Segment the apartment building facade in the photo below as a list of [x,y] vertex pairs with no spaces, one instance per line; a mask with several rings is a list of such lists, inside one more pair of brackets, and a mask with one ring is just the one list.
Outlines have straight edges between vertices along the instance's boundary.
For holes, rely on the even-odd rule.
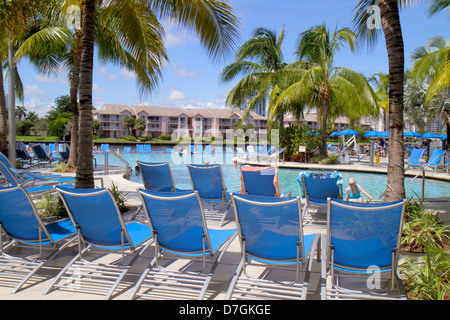
[[[173,108],[154,106],[133,106],[105,104],[100,110],[93,110],[93,117],[101,123],[97,135],[102,138],[120,138],[130,134],[127,128],[122,124],[125,117],[144,118],[146,125],[143,132],[138,132],[134,129],[133,135],[157,137],[161,135],[175,135],[175,140],[181,136],[200,137],[198,136],[206,137],[211,136],[218,137],[222,135],[225,139],[227,130],[232,129],[235,122],[243,120],[244,110],[216,109],[209,109]],[[385,131],[383,117],[362,117],[358,124],[363,128],[369,130]],[[249,115],[244,122],[253,124],[256,131],[260,132],[267,129],[267,117],[250,110]],[[319,129],[319,116],[313,113],[303,115],[300,121],[314,129]],[[347,118],[342,116],[335,119],[334,124],[335,130],[343,130],[348,128],[352,125]],[[284,116],[284,127],[298,122],[290,113]]]
[[[221,135],[225,137],[227,130],[232,129],[235,122],[243,120],[244,111],[240,110],[232,111],[228,109],[190,109],[172,108],[153,106],[134,106],[130,107],[123,105],[103,105],[102,110],[93,110],[93,117],[101,123],[97,135],[102,138],[120,138],[129,134],[128,129],[123,126],[123,120],[128,116],[145,119],[146,126],[144,131],[136,134],[143,136],[157,137],[161,135],[165,135],[188,136],[192,137],[207,136],[213,136],[217,137]],[[252,111],[244,122],[253,124],[256,130],[260,130],[267,129],[267,119],[259,115]]]

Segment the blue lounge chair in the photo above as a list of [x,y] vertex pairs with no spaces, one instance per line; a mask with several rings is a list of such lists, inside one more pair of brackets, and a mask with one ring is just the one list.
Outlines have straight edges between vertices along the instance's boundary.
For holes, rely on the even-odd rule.
[[281,196],[288,196],[288,194],[280,194],[278,182],[278,178],[277,171],[276,167],[258,167],[250,166],[246,165],[241,167],[241,193],[244,194],[264,196],[280,197]]
[[420,167],[421,162],[420,161],[424,153],[425,149],[413,149],[409,158],[406,165],[407,165],[406,169],[405,170],[409,169],[411,167]]
[[406,200],[384,203],[360,203],[328,199],[327,239],[323,246],[322,269],[322,279],[329,282],[331,286],[322,285],[321,299],[406,299],[401,281],[397,271],[400,241],[402,234],[402,225]]
[[0,161],[14,176],[19,182],[25,182],[34,181],[32,182],[39,181],[37,180],[42,181],[62,177],[59,175],[45,175],[40,172],[26,170],[24,169],[17,169],[13,167],[9,161],[9,160],[4,154],[0,152]]
[[220,164],[210,165],[197,165],[187,164],[188,169],[193,189],[198,191],[200,197],[203,202],[210,203],[214,205],[221,202],[223,213],[221,220],[222,225],[230,204],[230,199],[224,182],[223,173]]
[[68,160],[70,155],[70,147],[69,145],[65,143],[66,144],[59,145],[59,153],[62,161],[66,162],[66,164]]
[[[62,199],[72,221],[76,228],[79,238],[79,252],[60,272],[45,290],[44,295],[58,288],[65,290],[83,291],[105,295],[105,299],[110,299],[122,279],[128,272],[133,261],[137,258],[139,253],[150,245],[153,239],[149,226],[136,222],[125,224],[119,209],[111,192],[107,189],[73,189],[57,187],[57,191]],[[95,252],[112,252],[121,254],[123,258],[111,263],[98,263],[94,261],[89,261],[83,255],[86,251]],[[126,251],[135,255],[133,260],[129,261],[125,264],[125,257]],[[65,281],[64,277],[76,274],[76,281]]]
[[171,148],[165,148],[166,152],[171,153],[172,153],[173,149]]
[[209,154],[213,153],[212,152],[211,145],[205,145],[204,149],[204,153]]
[[131,151],[131,146],[124,146],[122,152],[123,153],[130,153]]
[[230,153],[234,154],[234,152],[231,147],[226,147],[226,153]]
[[110,151],[109,144],[101,144],[101,152],[105,153],[106,152]]
[[168,192],[187,191],[185,190],[177,189],[174,183],[172,173],[168,162],[158,163],[152,163],[137,161],[139,168],[142,180],[144,184],[144,189],[148,190]]
[[25,178],[16,178],[16,172],[10,171],[0,160],[0,172],[10,186],[22,186],[31,196],[35,196],[43,193],[50,192],[54,192],[54,187],[58,184],[68,184],[74,180],[74,178],[70,177],[55,178],[50,180],[45,180],[40,176],[35,175],[32,173],[28,172],[26,176],[33,177],[29,179]]
[[[239,195],[231,194],[242,252],[241,260],[227,292],[226,299],[306,299],[308,284],[306,277],[306,272],[311,269],[311,265],[320,237],[320,233],[304,235],[301,213],[301,205],[300,198],[282,198],[246,195]],[[247,270],[247,266],[251,264],[255,262],[251,275]],[[286,270],[288,266],[291,270],[289,275]],[[272,274],[276,279],[271,278]]]
[[[142,298],[159,299],[203,299],[214,272],[227,248],[236,236],[236,229],[213,229],[208,227],[200,198],[197,191],[189,191],[181,193],[168,193],[145,190],[138,190],[145,209],[152,232],[155,236],[155,257],[148,267],[143,273],[130,296],[130,299]],[[163,267],[160,262],[161,258],[172,260],[180,258],[189,260],[186,264],[176,270]],[[200,259],[203,263],[200,272],[194,263],[196,259]],[[206,261],[209,257],[212,262],[212,267],[206,268]]]
[[311,213],[310,211],[313,207],[325,209],[327,205],[327,198],[338,199],[342,199],[342,177],[340,173],[336,172],[324,173],[300,172],[297,180],[300,186],[301,195],[306,199],[302,214],[304,219],[307,219],[305,216],[308,215],[308,222],[324,223],[326,221],[321,221],[320,212]]
[[140,153],[144,153],[144,145],[142,144],[138,144],[136,145],[137,149],[137,152]]
[[50,164],[54,161],[56,160],[56,159],[52,157],[52,155],[47,152],[41,144],[34,144],[32,147],[33,150],[36,157],[36,159],[38,162],[39,163],[46,163]]
[[144,150],[146,153],[150,153],[152,152],[151,147],[151,145],[149,144],[145,144],[144,146]]
[[[31,199],[25,190],[21,186],[0,188],[0,265],[1,285],[14,286],[13,293],[19,291],[26,283],[45,263],[56,255],[76,238],[76,232],[75,228],[69,219],[65,219],[50,223],[44,223],[41,219]],[[27,257],[22,254],[28,250],[10,250],[12,247],[24,246],[33,247],[33,252],[27,252],[33,256],[38,248],[39,253],[39,257]],[[43,250],[51,249],[51,253],[43,257]],[[4,241],[4,236],[12,240],[6,244]]]

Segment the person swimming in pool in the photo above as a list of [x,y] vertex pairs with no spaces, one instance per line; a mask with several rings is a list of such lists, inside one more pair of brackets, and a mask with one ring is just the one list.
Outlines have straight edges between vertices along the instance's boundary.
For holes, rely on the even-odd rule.
[[356,180],[354,178],[350,178],[348,183],[350,184],[346,190],[344,199],[346,200],[355,199],[360,199],[361,197],[361,193],[365,195],[368,199],[373,200],[372,196],[365,191],[360,185],[356,184]]

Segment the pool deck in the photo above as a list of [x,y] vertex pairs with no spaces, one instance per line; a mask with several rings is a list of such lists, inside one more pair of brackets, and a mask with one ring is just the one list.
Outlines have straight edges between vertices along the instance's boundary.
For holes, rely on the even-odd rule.
[[[11,294],[11,288],[0,286],[0,300],[102,300],[103,296],[85,293],[76,293],[67,291],[55,290],[43,296],[43,292],[47,287],[51,280],[70,258],[76,254],[78,249],[77,245],[72,245],[62,251],[55,259],[48,263],[56,268],[42,270],[42,279],[31,285],[26,285],[22,290],[15,294]],[[230,245],[216,271],[208,290],[209,299],[218,300],[223,300],[232,277],[240,260],[240,245],[237,238]],[[105,187],[109,187],[113,182],[117,185],[119,190],[126,192],[128,197],[127,205],[132,209],[130,213],[124,215],[125,219],[129,218],[141,203],[136,192],[142,185],[123,178],[123,173],[113,173],[106,176],[98,170],[95,175],[102,178]],[[342,165],[326,165],[304,164],[282,162],[278,163],[279,167],[302,169],[348,170],[357,171],[386,173],[386,163],[382,161],[380,165],[371,166],[367,163],[357,163]],[[320,264],[314,261],[309,278],[308,300],[320,300]],[[450,198],[436,198],[434,199],[426,199],[425,206],[439,211],[442,219],[450,226]],[[134,263],[132,269],[137,274],[143,271],[154,254],[154,248],[152,244]],[[124,282],[130,285],[113,295],[114,300],[124,300],[128,299],[133,283],[138,278],[130,276],[124,278]],[[228,222],[222,228],[235,228],[234,215],[234,210],[231,206],[227,214]],[[315,227],[306,226],[303,234],[319,233],[325,234],[325,226]],[[427,177],[450,181],[450,176],[445,173],[432,173],[427,170]],[[419,170],[412,170],[407,173],[414,176]],[[136,219],[144,219],[142,215]],[[252,162],[248,163],[257,164]]]

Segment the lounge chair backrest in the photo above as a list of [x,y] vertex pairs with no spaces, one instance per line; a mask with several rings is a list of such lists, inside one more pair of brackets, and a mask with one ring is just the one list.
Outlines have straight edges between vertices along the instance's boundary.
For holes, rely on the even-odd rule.
[[71,188],[57,186],[56,189],[62,198],[74,226],[79,229],[84,241],[93,245],[109,247],[114,247],[123,245],[129,245],[131,242],[123,223],[120,212],[110,191],[106,189],[93,189]]
[[199,194],[202,199],[220,199],[226,196],[225,188],[224,184],[223,175],[220,165],[191,165],[187,165],[191,180],[192,184],[194,190],[197,190]]
[[14,175],[8,168],[3,161],[0,161],[0,172],[9,183],[12,186],[18,186],[19,184],[19,182]]
[[302,176],[302,184],[304,189],[304,193],[307,198],[321,200],[325,200],[329,197],[332,198],[337,199],[341,196],[341,191],[337,183],[338,183],[339,177],[333,177],[328,174],[312,173],[308,176]]
[[8,158],[1,152],[0,153],[0,162],[1,162],[8,168],[12,168],[11,163],[10,163]]
[[209,237],[200,199],[197,192],[189,191],[178,193],[170,193],[145,190],[140,189],[139,192],[145,209],[148,214],[151,227],[160,247],[166,250],[187,253],[201,253],[205,244],[207,250],[211,247]]
[[137,144],[137,152],[143,153],[144,152],[144,148],[143,144]]
[[[8,187],[0,188],[0,223],[4,231],[10,236],[19,240],[33,242],[38,242],[40,238],[44,240],[51,238],[42,222],[39,218],[30,198],[22,188],[14,186],[15,187]],[[41,230],[41,235],[39,234]]]
[[262,167],[264,168],[254,167],[245,166],[241,167],[242,189],[243,193],[251,195],[270,196],[279,196],[279,192],[276,187],[277,182],[276,179],[276,168],[272,167]]
[[151,151],[151,145],[149,144],[145,144],[144,147],[144,151],[150,153]]
[[129,146],[124,146],[122,152],[123,153],[129,153],[131,151],[131,147]]
[[109,144],[101,144],[101,150],[102,152],[106,152],[109,151]]
[[175,189],[169,163],[168,162],[158,163],[149,163],[137,161],[140,171],[141,177],[143,181],[145,189],[150,190],[168,192],[174,192]]
[[46,161],[50,160],[50,158],[49,156],[42,145],[40,144],[36,144],[32,147],[33,149],[35,154],[40,160],[44,160]]
[[429,159],[427,163],[427,166],[434,166],[440,164],[441,161],[443,156],[444,156],[446,150],[440,149],[435,149]]
[[401,232],[405,203],[403,200],[395,202],[385,203],[367,203],[349,202],[338,200],[328,200],[328,225],[329,247],[333,249],[333,257],[335,265],[347,268],[366,270],[369,266],[376,266],[381,269],[391,267],[393,262],[393,253],[397,253],[401,236]]
[[408,161],[409,164],[419,164],[419,160],[420,160],[425,150],[426,149],[413,149],[409,158]]
[[255,196],[251,195],[233,194],[232,196],[238,228],[238,233],[245,249],[245,253],[253,258],[268,261],[281,261],[292,262],[296,261],[298,249],[302,262],[304,257],[302,247],[297,248],[297,244],[302,244],[303,240],[302,231],[301,205],[300,198],[282,198]]

